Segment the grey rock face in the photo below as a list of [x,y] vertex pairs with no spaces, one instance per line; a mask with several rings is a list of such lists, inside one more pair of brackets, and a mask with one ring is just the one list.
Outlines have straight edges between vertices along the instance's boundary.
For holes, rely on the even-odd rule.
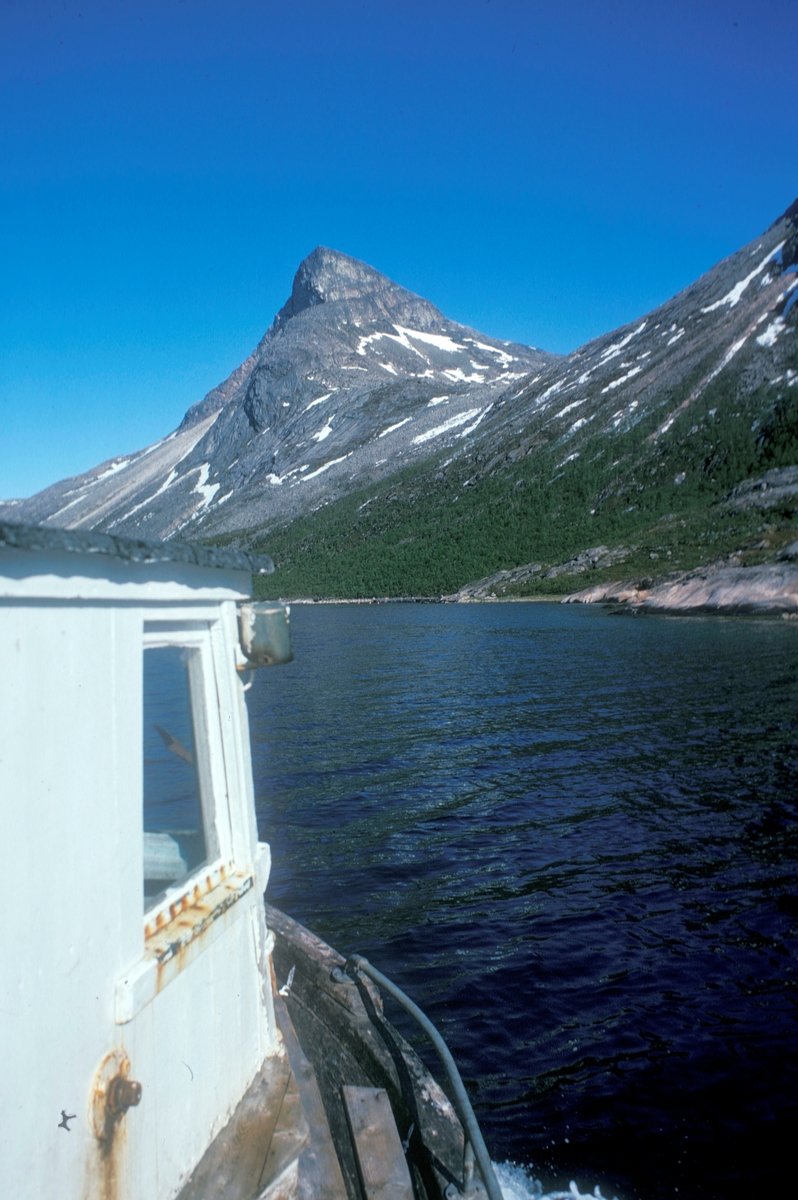
[[624,562],[629,556],[634,547],[619,546],[611,549],[602,545],[581,552],[566,562],[553,566],[544,572],[543,564],[537,563],[526,564],[520,567],[498,571],[490,576],[464,586],[458,592],[442,597],[447,602],[471,602],[479,600],[494,600],[504,598],[508,590],[527,583],[541,576],[550,579],[565,575],[576,575],[595,570],[599,570]]
[[730,510],[736,509],[759,508],[765,509],[774,507],[786,501],[794,502],[798,497],[798,465],[774,469],[757,478],[746,480],[733,489],[727,501],[726,507]]
[[466,603],[489,600],[497,600],[503,598],[510,587],[523,584],[537,578],[543,569],[540,563],[531,563],[518,568],[501,570],[485,578],[462,587],[458,592],[443,596],[442,599],[447,602]]
[[329,502],[366,477],[384,475],[437,449],[449,431],[455,439],[478,422],[509,383],[528,378],[530,372],[558,361],[557,357],[523,346],[500,342],[446,319],[432,304],[397,285],[366,264],[320,246],[299,266],[290,297],[253,353],[230,377],[189,410],[177,431],[137,454],[107,462],[85,475],[54,485],[31,499],[0,510],[9,519],[163,538],[239,529],[286,519]]
[[290,318],[315,305],[346,300],[360,301],[369,296],[384,300],[384,314],[388,315],[395,302],[402,296],[419,306],[425,306],[434,320],[440,316],[431,305],[395,286],[386,287],[387,279],[366,264],[319,245],[301,264],[294,279],[291,296],[275,318],[274,329],[282,329]]
[[606,546],[602,545],[581,552],[565,563],[553,566],[546,573],[546,578],[556,578],[562,575],[580,574],[593,569],[603,569],[625,561],[630,552],[629,548],[623,546],[610,549]]
[[798,565],[786,562],[747,567],[738,567],[715,564],[653,584],[649,581],[606,584],[578,592],[564,598],[563,603],[595,603],[618,604],[643,611],[666,613],[762,613],[798,614]]

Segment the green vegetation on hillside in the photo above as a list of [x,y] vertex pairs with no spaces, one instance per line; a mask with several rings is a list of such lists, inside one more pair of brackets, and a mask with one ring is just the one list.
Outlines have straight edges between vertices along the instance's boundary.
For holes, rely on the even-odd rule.
[[[578,441],[579,455],[568,460],[570,443],[549,442],[541,420],[530,419],[497,449],[474,450],[447,462],[445,453],[357,491],[285,527],[247,533],[249,547],[272,554],[278,569],[274,576],[257,581],[262,597],[360,597],[400,595],[440,596],[495,572],[533,562],[543,564],[541,576],[516,589],[516,594],[559,594],[612,578],[690,568],[742,548],[751,562],[795,537],[795,506],[735,509],[724,503],[734,486],[769,470],[798,463],[798,388],[760,384],[741,399],[729,395],[730,382],[720,375],[657,442],[650,438],[662,416],[689,394],[692,380],[684,380],[679,395],[658,396],[659,409],[625,430],[598,431]],[[628,548],[626,561],[606,570],[546,579],[544,570],[596,545]]]

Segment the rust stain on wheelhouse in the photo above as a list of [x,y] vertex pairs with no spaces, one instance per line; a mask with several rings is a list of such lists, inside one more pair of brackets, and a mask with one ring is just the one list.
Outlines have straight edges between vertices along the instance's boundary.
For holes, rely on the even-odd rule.
[[[204,893],[199,884],[170,903],[145,925],[145,954],[157,961],[158,977],[156,991],[160,991],[165,981],[164,970],[168,964],[174,964],[169,973],[170,979],[176,968],[178,974],[190,959],[201,951],[204,942],[218,920],[255,886],[255,876],[250,872],[234,872],[222,865],[218,871],[218,878],[215,884],[211,875],[206,876]],[[186,952],[191,948],[190,957]]]
[[[142,1095],[141,1085],[129,1079],[131,1064],[123,1045],[119,1046],[105,1056],[96,1072],[91,1086],[88,1115],[90,1128],[94,1136],[87,1163],[86,1200],[126,1200],[128,1192],[127,1183],[127,1111],[138,1105]],[[121,1088],[130,1093],[129,1103],[118,1104],[115,1099]]]
[[128,1200],[129,1190],[127,1186],[127,1130],[126,1121],[122,1120],[114,1129],[111,1137],[106,1140],[96,1140],[91,1149],[88,1162],[85,1194],[86,1200]]

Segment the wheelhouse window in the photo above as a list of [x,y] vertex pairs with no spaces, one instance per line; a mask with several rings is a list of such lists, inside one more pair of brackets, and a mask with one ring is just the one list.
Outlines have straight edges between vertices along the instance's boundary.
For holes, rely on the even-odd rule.
[[143,693],[143,827],[144,839],[143,876],[145,912],[156,904],[168,889],[178,887],[218,855],[216,840],[208,746],[201,648],[182,645],[162,645],[144,648]]

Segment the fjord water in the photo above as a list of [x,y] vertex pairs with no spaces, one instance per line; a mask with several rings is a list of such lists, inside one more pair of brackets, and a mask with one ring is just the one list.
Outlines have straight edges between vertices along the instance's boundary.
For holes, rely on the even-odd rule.
[[[460,1065],[494,1160],[521,1164],[550,1191],[569,1186],[624,1198],[742,1198],[775,1181],[775,1166],[792,1140],[798,1080],[796,953],[798,946],[798,623],[771,619],[629,617],[569,605],[512,603],[488,605],[293,606],[294,664],[258,673],[249,700],[260,836],[271,843],[274,863],[268,898],[345,953],[360,951],[408,992],[439,1027]],[[434,1055],[388,1002],[387,1011],[434,1068]]]

